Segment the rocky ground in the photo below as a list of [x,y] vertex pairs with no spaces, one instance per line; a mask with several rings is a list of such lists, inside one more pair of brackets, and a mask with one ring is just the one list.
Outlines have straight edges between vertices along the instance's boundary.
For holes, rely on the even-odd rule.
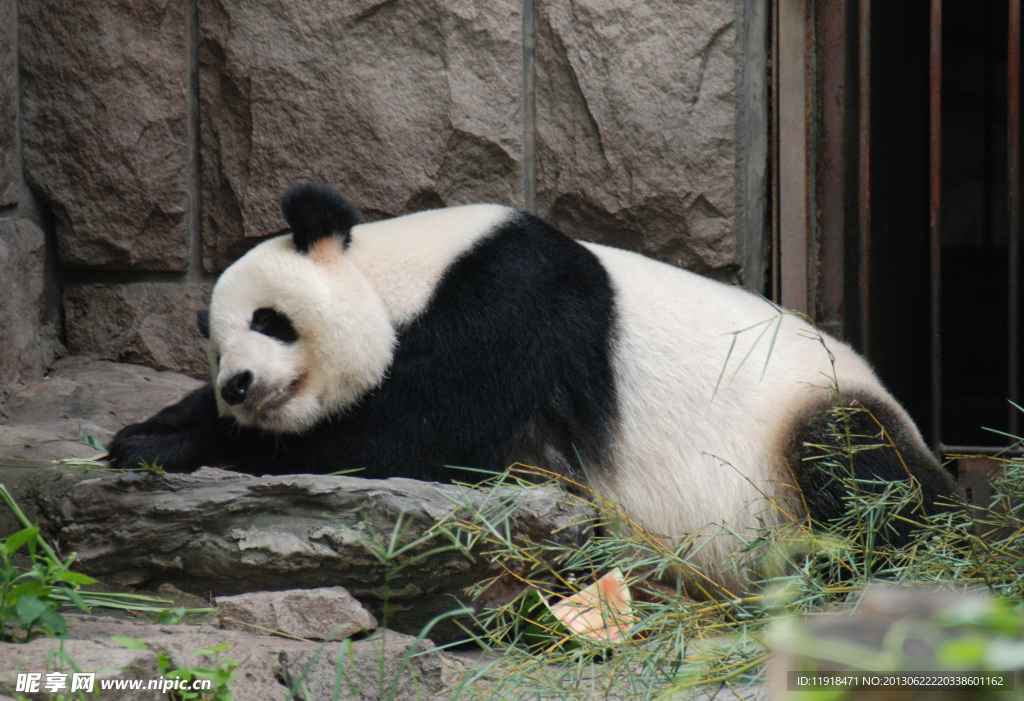
[[[68,616],[70,639],[37,638],[28,643],[0,643],[0,701],[16,694],[16,673],[72,672],[73,667],[84,671],[97,671],[96,688],[105,680],[143,680],[143,690],[110,689],[99,692],[104,701],[145,701],[169,698],[160,689],[145,689],[151,679],[159,679],[158,652],[168,657],[172,668],[226,666],[226,659],[237,661],[236,676],[229,687],[238,701],[283,701],[292,688],[300,690],[295,698],[313,701],[332,699],[367,701],[384,697],[380,690],[398,682],[395,700],[437,698],[455,681],[458,668],[465,663],[455,656],[440,653],[428,639],[417,644],[415,638],[390,631],[377,631],[353,641],[325,643],[314,640],[255,634],[207,625],[156,625],[74,614]],[[227,644],[216,664],[210,658],[196,653]],[[23,695],[28,699],[55,698],[43,691]],[[140,650],[126,647],[125,637],[141,642]]]
[[0,456],[30,460],[48,460],[96,455],[97,450],[82,440],[82,434],[92,435],[105,446],[120,427],[143,420],[202,385],[200,381],[182,374],[168,371],[156,371],[144,366],[90,360],[75,356],[60,360],[43,380],[17,388],[0,405]]
[[[26,644],[0,644],[0,700],[15,692],[17,672],[71,671],[71,662],[80,670],[100,670],[99,679],[148,680],[158,678],[157,652],[167,655],[175,667],[209,666],[209,659],[195,652],[227,643],[231,646],[221,654],[238,662],[238,677],[230,684],[236,699],[284,699],[293,686],[301,686],[300,699],[332,699],[338,668],[335,662],[340,643],[323,644],[322,639],[329,635],[302,622],[330,623],[356,638],[348,648],[350,678],[340,686],[340,699],[377,699],[382,683],[391,684],[405,655],[417,646],[415,638],[392,631],[377,630],[377,621],[339,586],[329,590],[292,592],[289,607],[258,594],[248,607],[243,597],[225,598],[226,621],[215,615],[190,617],[201,625],[168,625],[120,620],[125,615],[112,611],[110,616],[67,614],[71,639],[61,644],[54,639],[38,638]],[[17,389],[0,406],[0,453],[13,463],[93,456],[99,451],[82,438],[85,433],[105,446],[120,427],[144,419],[202,384],[198,380],[173,372],[159,372],[148,368],[72,357],[59,362],[46,379]],[[451,680],[453,663],[439,653],[413,657],[399,680],[398,698],[430,697],[441,692]],[[115,690],[102,692],[103,699],[167,699],[160,690]],[[158,591],[193,607],[207,605],[199,598],[182,595],[171,586]],[[119,636],[140,640],[146,649],[131,649],[114,640]],[[418,653],[435,649],[428,639],[418,644]],[[45,691],[26,698],[51,698]],[[349,608],[339,610],[339,599]]]
[[[384,685],[397,684],[397,699],[442,697],[462,664],[480,654],[470,649],[459,656],[435,651],[435,643],[398,632],[417,633],[427,619],[458,604],[454,597],[473,581],[494,575],[485,560],[448,552],[422,558],[390,581],[391,610],[387,630],[379,628],[385,568],[372,560],[353,534],[364,533],[367,518],[376,530],[388,534],[399,517],[407,522],[405,536],[413,539],[479,498],[475,490],[398,479],[375,481],[346,476],[302,475],[260,478],[207,468],[193,475],[153,475],[46,465],[49,460],[96,457],[98,450],[85,436],[105,446],[120,427],[146,418],[201,384],[188,376],[131,365],[72,358],[62,360],[44,380],[15,389],[0,405],[0,480],[62,553],[77,552],[76,569],[101,578],[111,590],[133,587],[167,597],[188,608],[218,606],[218,613],[187,616],[188,625],[162,625],[116,612],[104,615],[67,614],[71,638],[63,643],[42,637],[27,643],[0,643],[0,701],[16,691],[17,673],[99,669],[101,679],[147,679],[159,677],[157,652],[168,656],[175,667],[207,666],[210,659],[195,652],[228,643],[222,655],[240,663],[232,687],[236,699],[284,699],[292,688],[300,689],[299,699],[377,699]],[[531,535],[569,540],[587,537],[589,513],[550,491],[538,490],[528,499],[515,494],[511,528]],[[107,691],[103,699],[167,698],[161,691]],[[435,640],[451,640],[462,633],[456,625],[441,626],[430,633]],[[0,514],[0,539],[19,527],[9,513]],[[123,637],[141,641],[140,650],[124,646]],[[338,583],[345,583],[371,610],[367,610]],[[427,540],[414,554],[436,545]],[[337,665],[339,650],[344,650],[345,664]],[[515,595],[506,587],[495,596]],[[52,698],[46,692],[25,698]]]

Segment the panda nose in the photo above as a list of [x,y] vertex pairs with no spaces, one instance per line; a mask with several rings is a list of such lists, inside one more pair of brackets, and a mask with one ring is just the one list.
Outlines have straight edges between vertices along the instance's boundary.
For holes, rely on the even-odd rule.
[[236,405],[242,403],[245,399],[247,391],[253,380],[253,374],[249,371],[244,371],[232,377],[226,382],[221,391],[222,398],[230,405]]

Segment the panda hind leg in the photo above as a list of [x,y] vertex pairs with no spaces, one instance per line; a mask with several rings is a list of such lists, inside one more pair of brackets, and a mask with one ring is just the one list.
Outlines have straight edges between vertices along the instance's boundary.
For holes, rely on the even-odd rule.
[[899,512],[900,518],[890,518],[887,525],[879,534],[884,542],[900,548],[914,537],[915,523],[921,523],[924,517],[949,510],[955,503],[955,486],[951,477],[921,441],[915,428],[888,402],[867,394],[859,393],[845,398],[843,409],[834,400],[808,411],[795,423],[787,453],[803,500],[813,521],[825,525],[841,519],[848,509],[851,490],[880,494],[888,482],[908,482],[911,475],[920,487],[921,499],[906,503]]

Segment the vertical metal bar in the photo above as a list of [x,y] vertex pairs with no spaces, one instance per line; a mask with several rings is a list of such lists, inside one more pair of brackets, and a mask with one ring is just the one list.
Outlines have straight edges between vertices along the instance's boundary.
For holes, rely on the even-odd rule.
[[[1019,0],[1009,0],[1008,73],[1008,112],[1007,116],[1008,134],[1008,191],[1007,195],[1008,211],[1009,297],[1008,301],[1009,367],[1008,394],[1010,401],[1019,404],[1019,315],[1020,199],[1019,167],[1020,163],[1019,136],[1021,4]],[[1019,411],[1011,406],[1009,410],[1009,432],[1016,436],[1019,430]]]
[[870,289],[870,234],[871,230],[870,211],[870,114],[871,93],[870,88],[871,64],[870,48],[871,36],[871,0],[860,0],[859,9],[858,88],[858,209],[859,257],[858,263],[859,319],[859,340],[860,350],[866,357],[870,357],[869,335]]
[[770,124],[768,95],[769,3],[763,0],[744,0],[744,32],[741,117],[743,138],[743,149],[741,171],[744,204],[742,212],[744,252],[743,267],[744,287],[758,294],[766,293],[766,255],[769,250],[767,213],[770,209],[767,200],[769,153],[768,129]]
[[941,232],[940,228],[941,200],[941,110],[942,64],[942,0],[931,0],[930,15],[929,128],[929,219],[931,262],[931,325],[930,330],[931,354],[932,444],[937,453],[941,450],[942,388],[941,341]]
[[524,196],[524,209],[533,214],[537,213],[536,144],[536,35],[535,0],[523,0],[523,117],[524,139],[523,174]]
[[809,215],[808,208],[808,142],[807,28],[806,24],[808,0],[780,0],[779,7],[779,177],[780,183],[779,202],[781,302],[783,306],[801,312],[810,313],[808,294]]
[[855,219],[851,215],[853,188],[851,167],[856,161],[851,149],[854,143],[850,133],[854,105],[851,89],[855,84],[852,59],[855,42],[850,28],[855,28],[856,1],[847,0],[816,0],[815,5],[815,51],[817,60],[815,80],[816,102],[820,107],[818,122],[816,161],[814,165],[816,196],[815,200],[819,230],[819,294],[815,317],[820,328],[841,337],[856,331],[856,321],[844,329],[843,318],[847,303],[851,312],[856,309],[856,301],[845,302],[848,282],[845,267],[855,268],[846,256],[847,227]]
[[771,279],[771,300],[781,305],[781,263],[780,259],[781,243],[779,214],[780,190],[780,167],[779,162],[780,140],[780,123],[779,56],[779,7],[782,0],[772,0],[771,25],[771,161]]
[[[984,70],[982,83],[983,101],[983,110],[982,203],[982,245],[986,248],[993,248],[994,232],[994,169],[993,165],[994,157],[993,148],[995,132],[994,86],[995,56],[999,48],[991,41],[986,43],[984,51]],[[994,3],[988,3],[983,7],[985,32],[991,36],[998,9]]]
[[187,92],[186,100],[187,110],[187,216],[188,228],[186,278],[191,280],[202,278],[204,262],[202,227],[201,147],[200,100],[198,58],[199,28],[198,0],[189,0],[187,7]]

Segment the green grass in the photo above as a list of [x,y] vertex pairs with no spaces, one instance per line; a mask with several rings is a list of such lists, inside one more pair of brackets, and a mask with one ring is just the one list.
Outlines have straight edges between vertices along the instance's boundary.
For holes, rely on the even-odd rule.
[[[502,577],[516,579],[551,598],[573,594],[616,566],[625,573],[634,596],[636,620],[628,643],[610,644],[584,640],[568,646],[557,640],[544,647],[528,646],[522,633],[533,623],[525,617],[520,598],[505,606],[477,612],[472,629],[489,654],[463,677],[454,694],[458,699],[674,699],[763,681],[770,633],[793,623],[795,615],[852,609],[866,585],[878,581],[985,590],[1002,610],[1022,619],[1019,603],[1024,595],[1024,461],[1006,460],[1004,475],[995,482],[993,500],[988,508],[957,508],[930,518],[923,517],[917,484],[860,482],[848,476],[851,452],[892,446],[884,432],[875,437],[848,436],[848,417],[859,408],[841,407],[835,412],[836,449],[819,458],[819,469],[827,470],[850,490],[845,517],[828,528],[797,519],[740,539],[729,564],[748,575],[742,591],[726,591],[705,577],[693,559],[695,541],[685,539],[673,549],[634,524],[624,529],[625,518],[614,506],[575,484],[572,492],[595,505],[603,525],[598,534],[576,550],[510,537],[502,519],[509,513],[499,503],[449,527],[449,535],[467,549],[471,545],[505,570]],[[919,523],[919,536],[901,550],[886,545],[885,535],[898,521]],[[495,486],[528,489],[539,478],[536,470],[521,468],[495,480]],[[720,537],[736,535],[722,525]],[[480,594],[490,583],[484,582],[473,593]]]
[[[1024,460],[1006,460],[1004,475],[995,482],[992,502],[987,508],[956,508],[926,519],[918,484],[853,479],[853,457],[858,451],[896,448],[880,423],[877,436],[853,435],[851,419],[864,408],[846,405],[838,391],[834,370],[829,385],[836,402],[828,446],[815,446],[814,466],[841,483],[848,493],[845,516],[826,527],[795,516],[807,509],[766,499],[765,507],[784,514],[784,523],[739,536],[724,525],[711,525],[717,536],[738,543],[725,566],[743,574],[742,591],[727,590],[700,567],[693,557],[704,541],[692,535],[671,546],[631,522],[616,507],[587,488],[529,468],[513,469],[494,484],[525,489],[542,477],[595,506],[601,526],[597,535],[575,550],[511,537],[504,523],[508,509],[484,509],[447,528],[448,536],[467,549],[471,546],[504,569],[503,579],[519,579],[527,591],[510,604],[477,612],[471,628],[488,654],[485,661],[467,672],[453,691],[457,699],[678,699],[742,688],[764,680],[771,635],[802,630],[801,616],[853,609],[865,587],[876,581],[984,591],[993,596],[1000,615],[1024,622],[1020,601],[1024,591]],[[577,592],[614,568],[622,569],[633,592],[636,620],[626,644],[574,640],[575,645],[528,646],[525,632],[536,628],[524,615],[523,599],[537,589],[551,599]],[[769,342],[769,359],[784,311],[775,308],[775,315],[761,324],[736,332],[722,371],[721,384],[740,335],[759,331],[739,363],[741,367],[757,344]],[[910,521],[920,534],[902,549],[889,546],[888,533]],[[1008,644],[1007,631],[997,627],[988,631],[996,649]],[[953,654],[946,661],[968,670],[979,658]],[[808,334],[834,362],[824,337],[813,328]],[[479,596],[489,583],[484,582],[472,594]]]

